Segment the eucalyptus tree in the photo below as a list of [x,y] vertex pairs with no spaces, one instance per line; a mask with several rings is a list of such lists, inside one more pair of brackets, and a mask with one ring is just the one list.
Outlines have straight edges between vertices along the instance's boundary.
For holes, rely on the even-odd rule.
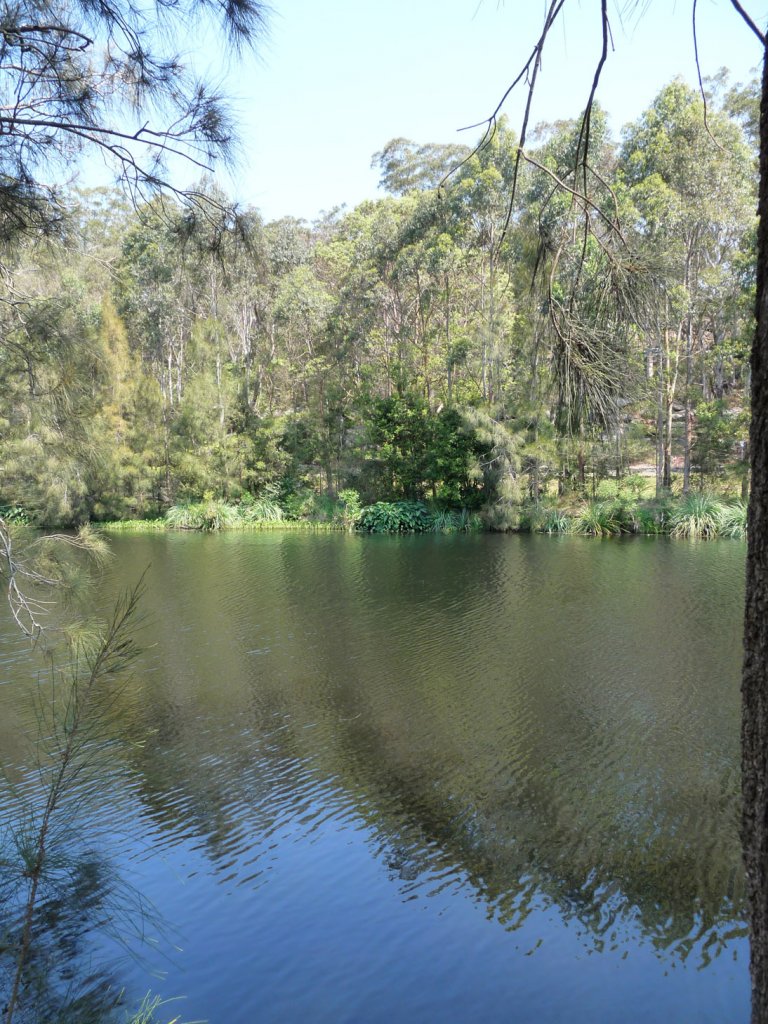
[[371,160],[371,167],[380,170],[379,187],[394,195],[404,195],[413,190],[433,190],[439,187],[444,181],[471,153],[471,147],[454,144],[418,144],[405,138],[396,138],[389,141],[382,150],[374,154]]
[[508,194],[514,174],[517,139],[504,118],[500,118],[493,132],[459,168],[446,189],[446,197],[455,214],[457,235],[474,257],[477,288],[476,297],[480,351],[480,371],[482,400],[492,405],[503,396],[505,353],[514,312],[514,305],[508,270],[510,218],[508,214]]
[[[624,407],[634,398],[637,372],[633,328],[639,296],[631,269],[636,254],[621,224],[619,204],[615,189],[616,159],[604,112],[596,103],[592,111],[590,137],[585,150],[580,121],[562,121],[537,128],[536,147],[528,150],[529,167],[525,179],[516,181],[523,208],[519,226],[529,236],[526,269],[545,316],[532,326],[551,356],[544,367],[536,367],[539,401],[550,404],[550,418],[560,439],[562,487],[570,475],[571,450],[576,458],[579,486],[584,487],[588,441],[619,436]],[[586,162],[590,194],[584,194],[579,160]]]
[[704,360],[709,349],[726,342],[734,326],[728,315],[734,310],[729,298],[740,291],[740,282],[733,272],[733,254],[741,249],[753,223],[754,196],[752,156],[737,125],[712,105],[707,112],[702,98],[678,80],[664,88],[641,118],[625,130],[621,158],[622,178],[634,215],[634,225],[658,288],[659,300],[659,371],[664,408],[659,410],[663,464],[662,482],[667,488],[671,483],[672,412],[679,382],[683,384],[684,424],[684,491],[690,484],[694,405],[694,359]]

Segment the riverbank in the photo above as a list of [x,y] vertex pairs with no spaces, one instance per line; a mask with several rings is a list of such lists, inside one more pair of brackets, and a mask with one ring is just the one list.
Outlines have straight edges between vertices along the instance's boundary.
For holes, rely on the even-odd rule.
[[353,530],[365,533],[391,533],[530,532],[606,537],[625,535],[664,535],[686,539],[745,539],[748,507],[743,500],[722,498],[704,493],[656,499],[640,499],[620,496],[613,499],[532,503],[491,507],[476,511],[463,508],[443,508],[417,501],[379,502],[363,507],[348,493],[322,509],[308,509],[304,516],[294,517],[276,501],[254,501],[237,504],[216,500],[172,506],[163,518],[99,523],[98,528],[107,532],[150,532],[172,530],[215,532],[221,530]]

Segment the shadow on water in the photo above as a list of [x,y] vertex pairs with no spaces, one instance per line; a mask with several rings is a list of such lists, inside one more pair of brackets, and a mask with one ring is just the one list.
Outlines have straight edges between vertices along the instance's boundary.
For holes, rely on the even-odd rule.
[[[117,565],[103,585],[103,601],[121,586],[132,565],[153,563],[146,604],[150,648],[135,679],[120,698],[125,728],[149,738],[126,753],[130,793],[102,794],[102,815],[130,803],[131,835],[120,856],[136,865],[170,858],[189,879],[205,873],[213,886],[243,893],[269,885],[276,859],[288,844],[311,844],[331,836],[361,839],[402,900],[445,907],[468,899],[508,933],[523,931],[548,908],[577,934],[584,951],[628,953],[643,944],[666,964],[705,967],[744,936],[742,875],[738,842],[738,686],[742,548],[738,545],[686,545],[660,541],[607,542],[529,537],[399,538],[267,534],[235,537],[141,537],[116,541]],[[342,887],[356,887],[341,844],[329,869]]]

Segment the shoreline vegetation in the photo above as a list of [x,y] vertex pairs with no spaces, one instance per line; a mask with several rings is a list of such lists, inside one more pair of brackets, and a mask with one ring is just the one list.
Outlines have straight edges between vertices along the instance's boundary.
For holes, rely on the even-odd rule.
[[[309,501],[298,511],[273,500],[234,503],[211,498],[169,507],[164,517],[92,523],[96,529],[110,533],[137,533],[179,531],[210,532],[246,530],[345,531],[373,534],[505,532],[611,537],[622,536],[668,536],[679,539],[704,540],[725,538],[742,540],[746,538],[747,506],[745,500],[702,493],[656,498],[642,498],[621,493],[579,501],[546,500],[474,510],[461,507],[448,508],[424,501],[376,502],[363,508],[355,491],[343,491],[338,498]],[[17,510],[17,521],[28,518]]]
[[604,111],[592,108],[589,165],[595,175],[588,207],[552,185],[571,182],[584,139],[580,119],[540,126],[524,168],[517,157],[520,139],[503,117],[476,151],[393,138],[373,160],[381,172],[382,197],[330,213],[311,224],[289,217],[266,223],[255,208],[231,214],[231,199],[207,178],[195,192],[208,211],[176,199],[132,207],[112,191],[80,189],[67,194],[61,239],[24,238],[8,256],[0,412],[0,506],[26,509],[32,525],[51,530],[135,519],[180,529],[351,527],[359,514],[367,531],[486,529],[714,535],[738,529],[739,503],[703,495],[746,497],[749,485],[750,352],[753,335],[757,84],[732,85],[725,72],[709,85],[707,116],[701,96],[677,79],[665,85],[645,112],[615,139]]

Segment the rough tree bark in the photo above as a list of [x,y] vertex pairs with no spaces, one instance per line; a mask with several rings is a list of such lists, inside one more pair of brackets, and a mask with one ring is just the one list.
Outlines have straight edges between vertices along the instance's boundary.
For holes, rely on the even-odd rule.
[[752,477],[749,516],[742,691],[742,788],[743,794],[742,839],[747,879],[751,941],[752,1024],[768,1024],[768,68],[764,54],[760,122],[760,143],[759,218],[757,261],[756,328],[751,361],[751,411],[750,450]]

